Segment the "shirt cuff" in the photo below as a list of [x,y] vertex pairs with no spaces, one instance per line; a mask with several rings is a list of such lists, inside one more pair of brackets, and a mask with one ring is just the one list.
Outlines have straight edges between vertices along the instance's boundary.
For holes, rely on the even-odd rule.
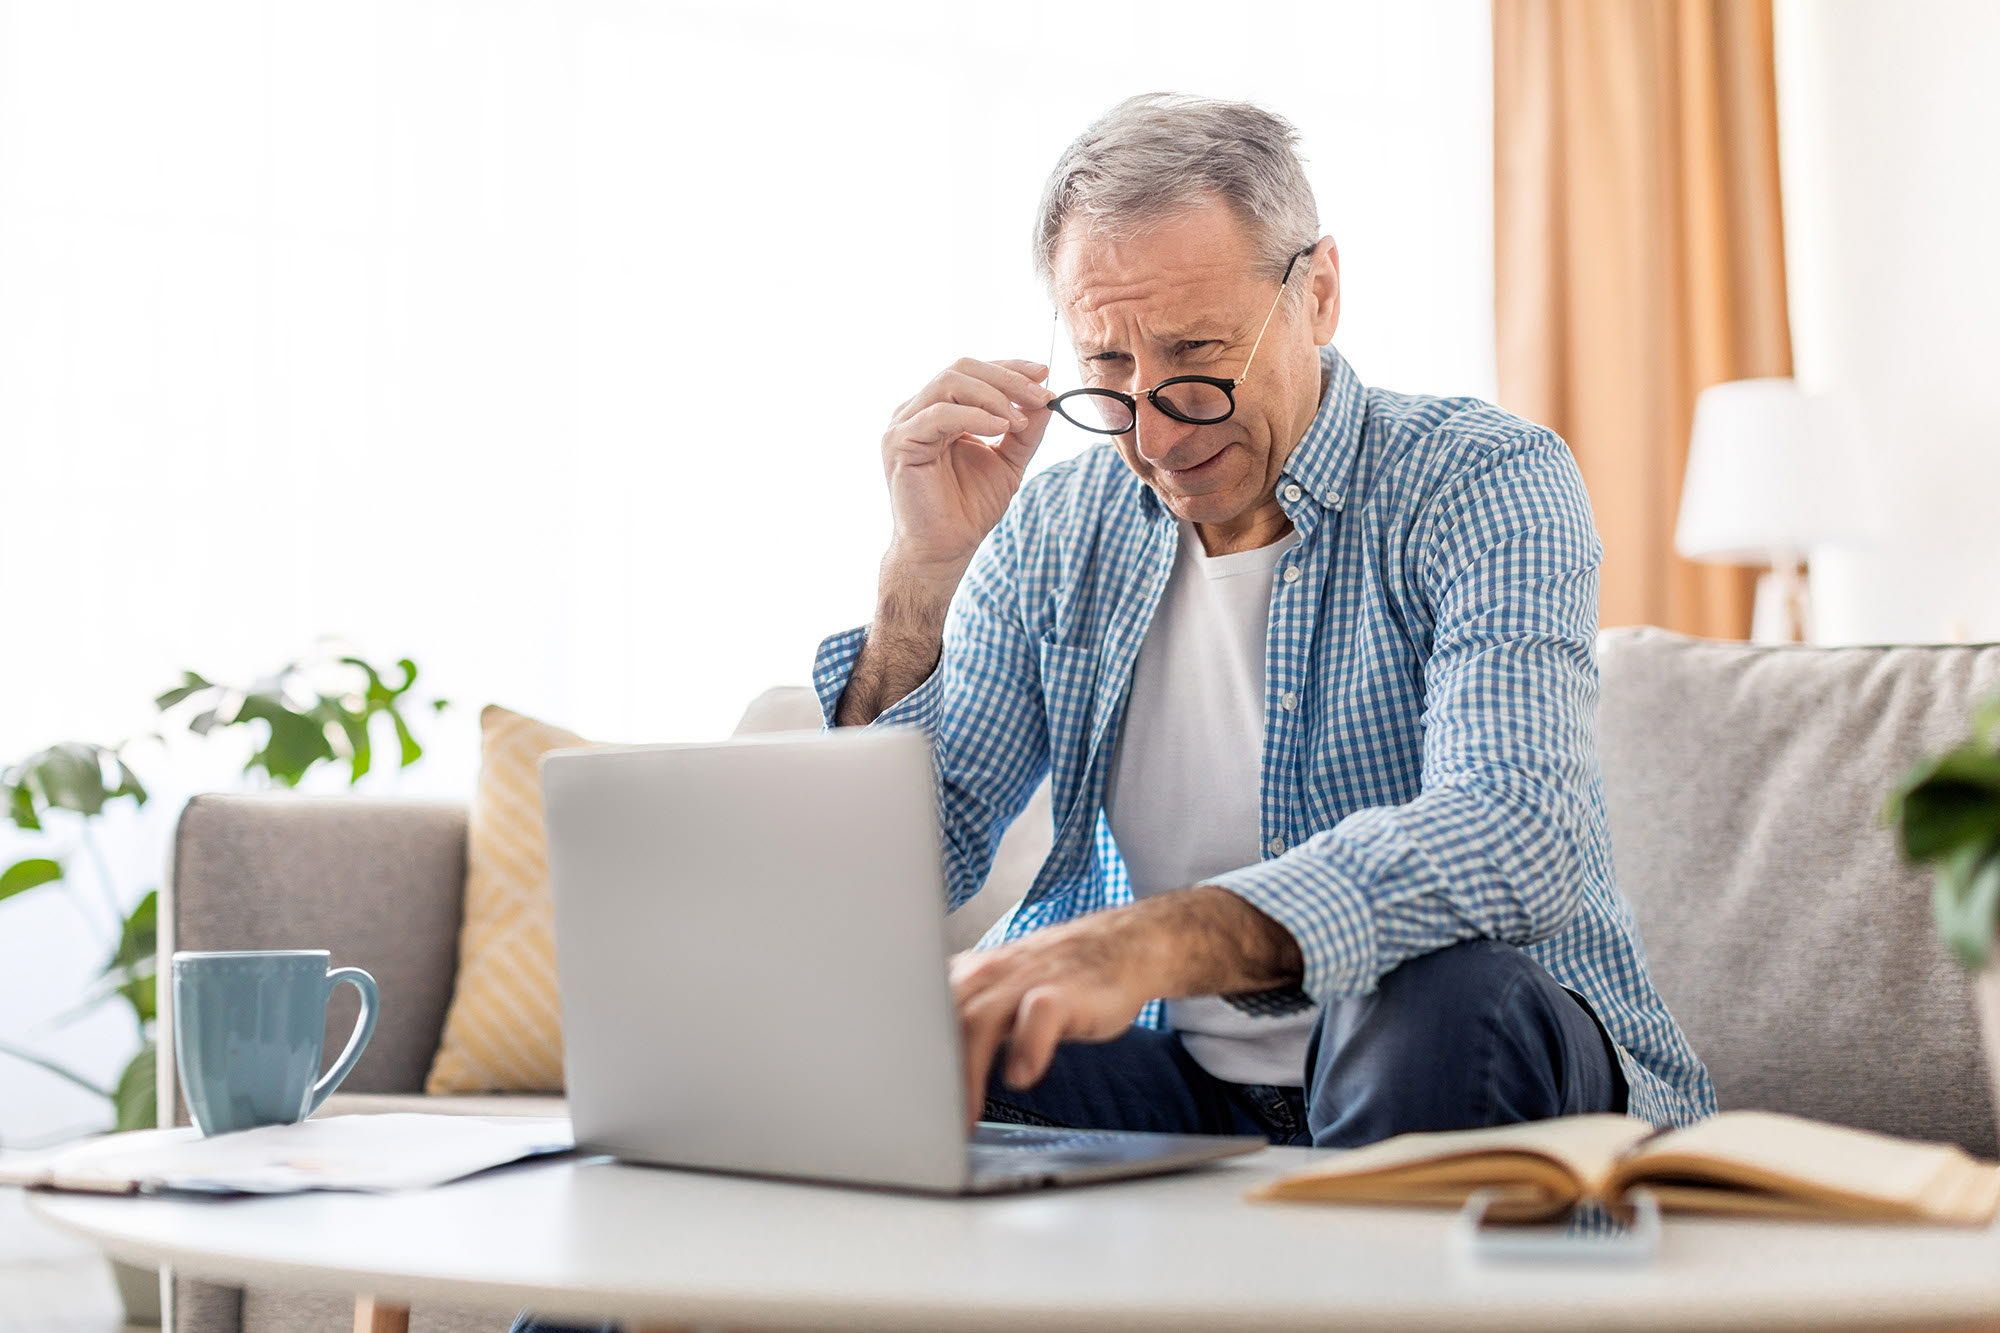
[[1375,979],[1373,936],[1364,893],[1333,866],[1326,850],[1307,843],[1275,858],[1202,881],[1235,894],[1290,932],[1303,958],[1303,977],[1297,986],[1222,997],[1233,1007],[1256,1016],[1284,1014],[1365,992]]
[[[834,729],[837,708],[866,640],[867,626],[860,626],[831,635],[818,646],[812,671],[812,683],[820,705],[823,729]],[[869,725],[914,725],[930,732],[934,731],[938,704],[942,692],[943,666],[941,661],[923,683],[879,714]]]

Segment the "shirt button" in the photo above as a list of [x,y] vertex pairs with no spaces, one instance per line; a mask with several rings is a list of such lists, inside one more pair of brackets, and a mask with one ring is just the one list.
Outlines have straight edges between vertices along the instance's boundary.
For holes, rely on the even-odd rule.
[[1268,844],[1268,849],[1271,855],[1275,856],[1283,853],[1286,849],[1286,845],[1283,839],[1279,837],[1273,837]]
[[1283,709],[1288,712],[1296,710],[1298,703],[1298,697],[1295,692],[1287,691],[1281,695],[1280,702]]
[[1336,509],[1342,508],[1344,504],[1344,499],[1342,495],[1338,493],[1334,493],[1329,498],[1330,504]]
[[1296,583],[1301,578],[1301,571],[1297,565],[1287,565],[1283,573],[1283,581],[1288,584]]
[[1302,489],[1296,484],[1288,484],[1283,490],[1283,498],[1289,502],[1297,502],[1302,496]]

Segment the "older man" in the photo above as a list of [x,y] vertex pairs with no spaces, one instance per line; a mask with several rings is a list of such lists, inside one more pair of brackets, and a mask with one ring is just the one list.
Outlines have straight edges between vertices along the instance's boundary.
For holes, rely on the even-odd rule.
[[[830,724],[921,726],[933,739],[951,906],[980,889],[999,837],[1046,773],[1053,779],[1054,850],[1025,899],[951,974],[964,1037],[968,1116],[1067,1126],[1265,1134],[1275,1141],[1351,1147],[1394,1134],[1611,1110],[1681,1124],[1714,1109],[1709,1078],[1650,982],[1630,913],[1614,887],[1594,737],[1597,540],[1580,476],[1559,437],[1483,403],[1366,389],[1332,346],[1340,311],[1339,267],[1284,121],[1248,105],[1151,95],[1123,102],[1071,144],[1047,182],[1036,232],[1036,261],[1077,348],[1081,387],[1053,394],[1047,367],[1027,361],[957,361],[898,409],[881,445],[894,522],[872,623],[824,642],[813,673]],[[1054,412],[1109,440],[1022,481]]]
[[[881,445],[894,522],[872,623],[823,643],[813,675],[829,725],[917,724],[932,736],[951,906],[978,892],[1002,832],[1048,774],[1056,822],[1053,851],[1024,900],[978,950],[952,960],[972,1118],[1090,1128],[1261,1134],[1276,1142],[1355,1147],[1390,1135],[1621,1109],[1665,1125],[1714,1111],[1710,1080],[1650,982],[1629,910],[1615,891],[1594,744],[1596,574],[1601,554],[1581,480],[1560,438],[1484,403],[1365,389],[1334,348],[1340,272],[1284,121],[1251,106],[1153,95],[1125,101],[1085,132],[1059,160],[1042,198],[1035,255],[1078,350],[1082,387],[1054,394],[1042,364],[959,360],[900,407]],[[1111,441],[1022,481],[1053,412]],[[516,1332],[564,1333],[523,1314]]]

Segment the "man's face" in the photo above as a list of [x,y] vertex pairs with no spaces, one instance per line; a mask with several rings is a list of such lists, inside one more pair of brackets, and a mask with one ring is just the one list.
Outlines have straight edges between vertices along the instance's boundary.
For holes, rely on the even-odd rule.
[[1338,315],[1336,261],[1330,240],[1299,262],[1291,283],[1310,287],[1305,302],[1282,301],[1266,330],[1247,383],[1236,389],[1234,415],[1215,425],[1193,425],[1165,416],[1142,393],[1168,377],[1192,374],[1238,378],[1279,289],[1279,275],[1258,262],[1236,215],[1217,201],[1124,240],[1104,239],[1076,226],[1066,234],[1055,256],[1055,290],[1078,354],[1082,383],[1140,397],[1135,428],[1113,439],[1126,462],[1180,519],[1230,532],[1248,527],[1275,504],[1273,488],[1287,457],[1316,413],[1321,387],[1316,345],[1330,342]]

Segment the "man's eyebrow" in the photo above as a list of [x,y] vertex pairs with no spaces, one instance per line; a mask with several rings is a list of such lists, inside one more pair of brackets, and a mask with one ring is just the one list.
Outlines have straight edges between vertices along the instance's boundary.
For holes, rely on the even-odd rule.
[[[1189,341],[1225,341],[1233,335],[1230,331],[1204,324],[1192,324],[1158,330],[1150,335],[1150,341],[1163,345]],[[1076,341],[1074,345],[1078,354],[1086,358],[1108,352],[1123,351],[1122,347],[1114,343],[1099,343],[1085,339]]]

